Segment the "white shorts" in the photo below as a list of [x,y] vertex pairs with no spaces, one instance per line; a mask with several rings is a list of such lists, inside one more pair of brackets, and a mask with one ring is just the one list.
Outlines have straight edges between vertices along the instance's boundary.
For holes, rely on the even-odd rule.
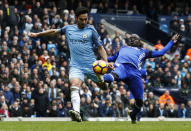
[[93,72],[92,68],[86,68],[80,69],[76,67],[70,67],[69,76],[69,80],[72,78],[78,78],[82,80],[83,82],[84,80],[84,75],[85,75],[90,79],[95,82],[98,82],[98,79],[95,73]]

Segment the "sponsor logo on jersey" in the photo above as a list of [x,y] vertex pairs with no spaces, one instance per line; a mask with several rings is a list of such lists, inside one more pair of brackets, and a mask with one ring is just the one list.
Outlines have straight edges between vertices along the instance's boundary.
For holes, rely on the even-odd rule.
[[87,34],[83,34],[83,38],[86,39],[87,38]]
[[73,44],[84,44],[88,43],[88,40],[82,39],[84,40],[80,39],[82,40],[76,39],[69,39],[69,41]]

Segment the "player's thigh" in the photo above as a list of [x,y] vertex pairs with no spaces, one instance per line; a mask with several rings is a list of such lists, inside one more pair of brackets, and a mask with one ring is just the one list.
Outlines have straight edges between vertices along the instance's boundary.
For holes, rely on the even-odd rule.
[[70,67],[69,75],[70,85],[72,86],[76,86],[80,87],[81,86],[83,81],[84,81],[84,74],[82,70],[78,68],[74,67]]
[[127,78],[127,69],[125,68],[123,64],[119,64],[121,65],[115,65],[115,70],[111,72],[117,75],[118,79],[122,80]]
[[84,70],[85,75],[90,79],[93,81],[97,83],[98,82],[98,78],[96,74],[97,73],[93,73],[95,72],[91,69],[93,68],[88,68]]
[[134,99],[139,99],[143,100],[143,95],[144,91],[143,84],[141,77],[142,76],[137,76],[132,78],[128,81],[128,85],[131,92],[134,97]]

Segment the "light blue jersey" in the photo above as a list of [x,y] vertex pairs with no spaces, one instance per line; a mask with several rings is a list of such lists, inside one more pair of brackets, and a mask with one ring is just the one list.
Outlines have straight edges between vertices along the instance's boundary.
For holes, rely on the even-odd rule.
[[76,26],[78,25],[68,25],[59,30],[58,30],[61,34],[65,34],[66,36],[66,41],[69,47],[70,51],[71,60],[69,65],[73,67],[84,68],[92,66],[92,63],[96,60],[95,57],[93,49],[94,47],[98,47],[102,45],[98,34],[94,27],[90,25],[86,25],[86,27],[82,29],[80,29]]
[[65,34],[66,36],[66,41],[69,47],[71,60],[70,61],[70,66],[69,79],[74,78],[80,78],[83,82],[84,80],[84,75],[86,75],[91,79],[96,82],[98,81],[96,74],[93,72],[92,67],[93,62],[96,60],[93,48],[96,48],[103,45],[102,44],[100,38],[97,32],[94,28],[93,26],[87,24],[85,28],[81,29],[78,28],[77,25],[70,25],[66,26],[61,29],[57,30],[62,34]]

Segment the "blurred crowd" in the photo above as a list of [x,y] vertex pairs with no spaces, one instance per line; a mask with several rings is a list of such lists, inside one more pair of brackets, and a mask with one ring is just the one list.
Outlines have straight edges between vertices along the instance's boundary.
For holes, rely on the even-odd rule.
[[[105,2],[96,1],[82,1],[76,2],[73,0],[65,1],[64,4],[67,9],[58,9],[57,3],[53,1],[41,0],[40,2],[35,0],[29,1],[18,1],[20,0],[10,1],[5,0],[0,2],[0,114],[6,117],[69,117],[69,110],[73,108],[70,99],[70,93],[68,77],[69,67],[68,63],[70,58],[67,45],[65,41],[65,35],[51,37],[31,38],[27,37],[27,33],[44,31],[50,29],[60,28],[66,25],[75,23],[75,16],[74,9],[86,3],[88,7],[97,5],[98,12],[107,13],[107,11],[101,11],[107,6],[113,8],[112,6],[119,8],[128,8],[128,3],[131,3],[131,8],[136,8],[133,3],[139,3],[138,0],[124,2],[127,4],[120,5],[119,1],[106,0]],[[172,61],[164,57],[153,59],[149,59],[143,64],[143,68],[147,71],[147,77],[144,81],[144,86],[145,90],[144,97],[144,107],[142,111],[142,116],[151,117],[165,116],[168,117],[191,117],[191,101],[178,105],[175,103],[168,90],[160,97],[155,96],[152,91],[149,91],[149,87],[163,88],[166,87],[180,90],[185,95],[190,93],[191,83],[190,75],[191,69],[189,57],[185,57],[182,61],[179,57],[175,57]],[[113,87],[105,91],[104,91],[97,87],[96,83],[87,78],[86,78],[80,91],[81,99],[81,111],[84,121],[89,117],[128,117],[128,111],[131,107],[130,97],[130,93],[127,86],[122,82],[114,82]],[[103,24],[96,24],[92,16],[88,19],[88,24],[94,25],[101,37],[101,39],[108,54],[110,56],[117,52],[121,46],[126,45],[128,41],[128,34],[126,34],[124,39],[117,31],[111,37],[108,33]],[[111,5],[107,2],[115,2]],[[91,4],[93,2],[96,4]]]

